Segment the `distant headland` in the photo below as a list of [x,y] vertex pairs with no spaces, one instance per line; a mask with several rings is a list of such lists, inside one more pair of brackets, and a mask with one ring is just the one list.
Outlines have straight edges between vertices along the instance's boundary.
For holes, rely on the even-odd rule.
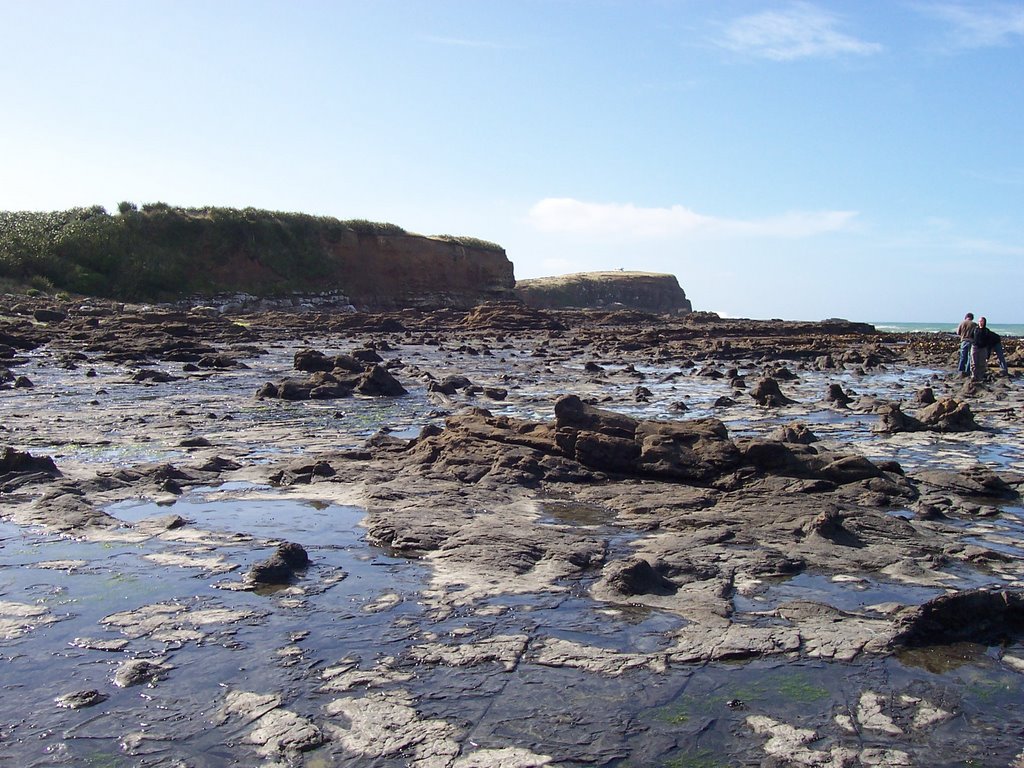
[[516,281],[516,293],[527,305],[537,309],[598,308],[623,307],[657,313],[685,314],[692,311],[692,306],[674,275],[645,272],[619,270],[580,273]]

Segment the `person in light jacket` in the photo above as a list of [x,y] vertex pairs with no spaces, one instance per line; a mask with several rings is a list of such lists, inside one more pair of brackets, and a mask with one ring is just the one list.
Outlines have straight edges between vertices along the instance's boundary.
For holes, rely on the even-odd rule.
[[974,321],[974,316],[972,312],[968,312],[957,328],[957,334],[960,340],[960,346],[958,364],[958,372],[964,375],[970,374],[971,368],[972,346],[973,346],[972,337],[977,325]]

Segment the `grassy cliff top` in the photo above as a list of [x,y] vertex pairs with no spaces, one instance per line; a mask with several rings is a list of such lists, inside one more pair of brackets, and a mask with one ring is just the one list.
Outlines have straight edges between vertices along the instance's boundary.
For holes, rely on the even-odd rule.
[[[330,252],[340,242],[365,237],[420,237],[394,224],[247,208],[202,207],[196,208],[175,207],[161,202],[141,205],[122,201],[114,215],[99,206],[51,212],[0,212],[0,288],[25,288],[133,300],[163,300],[228,290],[279,292],[308,289],[331,278]],[[440,235],[431,238],[477,249],[503,251],[502,246],[475,238]]]
[[667,273],[659,273],[639,271],[614,270],[574,273],[561,275],[527,279],[517,281],[517,286],[531,285],[536,286],[556,286],[570,283],[587,282],[610,282],[642,278],[658,278],[676,280],[674,275]]

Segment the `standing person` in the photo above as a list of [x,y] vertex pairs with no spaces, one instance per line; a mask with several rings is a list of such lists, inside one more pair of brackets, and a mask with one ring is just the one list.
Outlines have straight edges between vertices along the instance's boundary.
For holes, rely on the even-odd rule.
[[[985,326],[988,331],[988,341],[989,345],[987,349],[986,360],[992,352],[995,352],[1001,373],[1005,376],[1009,376],[1008,368],[1001,342],[1001,336]],[[983,322],[986,319],[982,318]]]
[[981,381],[985,379],[987,358],[994,347],[1000,343],[1000,337],[987,328],[987,320],[984,316],[978,319],[977,327],[973,330],[972,343],[972,380]]
[[960,346],[958,366],[958,372],[965,375],[970,373],[971,367],[972,345],[972,337],[977,325],[974,321],[974,316],[972,312],[968,312],[957,328],[957,334],[960,340]]

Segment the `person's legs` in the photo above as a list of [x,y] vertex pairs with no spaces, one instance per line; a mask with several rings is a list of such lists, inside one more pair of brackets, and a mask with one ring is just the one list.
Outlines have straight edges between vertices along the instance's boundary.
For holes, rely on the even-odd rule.
[[971,376],[973,380],[978,381],[984,380],[986,373],[986,362],[987,350],[974,345],[972,348],[972,365]]
[[1005,358],[1004,352],[1000,341],[992,348],[995,352],[999,365],[1001,371],[1004,375],[1008,375],[1008,367]]
[[958,372],[963,373],[969,373],[970,371],[971,356],[972,344],[970,340],[961,340],[958,365]]

